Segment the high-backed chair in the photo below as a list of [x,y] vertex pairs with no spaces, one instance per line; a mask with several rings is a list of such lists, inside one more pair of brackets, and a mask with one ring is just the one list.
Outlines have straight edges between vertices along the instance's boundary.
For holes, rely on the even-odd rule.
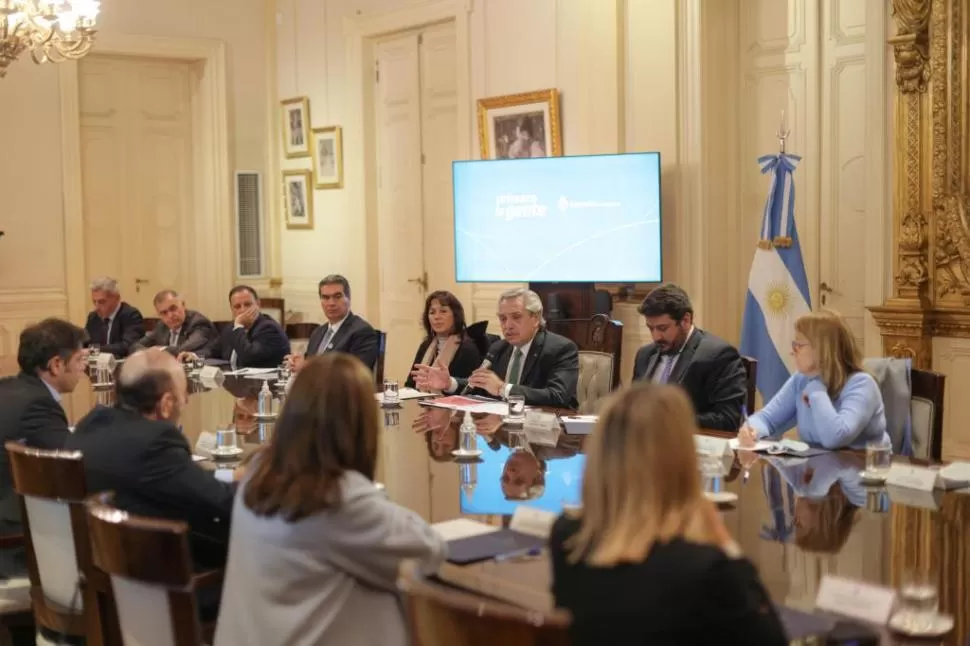
[[409,620],[412,646],[482,646],[488,644],[500,644],[504,646],[567,646],[570,642],[568,632],[570,621],[568,613],[558,610],[546,613],[531,611],[470,594],[423,578],[416,569],[406,569],[399,580],[399,586],[405,594],[405,605]]
[[583,350],[579,353],[579,374],[577,392],[580,414],[598,414],[602,400],[614,389],[615,365],[615,357],[609,353]]
[[260,308],[262,312],[276,319],[284,329],[286,328],[285,317],[286,313],[285,306],[285,299],[281,298],[268,297],[260,298]]
[[598,314],[589,319],[571,319],[549,320],[546,325],[548,330],[566,337],[575,342],[581,351],[589,351],[613,355],[612,376],[611,387],[615,389],[620,385],[620,360],[622,352],[623,323],[611,319],[606,314]]
[[142,646],[200,646],[203,642],[203,634],[198,615],[195,597],[196,580],[193,576],[188,540],[188,527],[186,523],[132,516],[112,506],[113,496],[110,492],[90,497],[86,503],[93,563],[109,575],[117,603],[117,614],[124,643]]
[[321,325],[311,322],[304,322],[302,323],[292,323],[285,326],[286,335],[291,343],[291,351],[295,354],[304,354],[308,346],[308,342],[312,333]]
[[754,358],[745,356],[741,356],[741,360],[745,370],[746,398],[745,404],[748,414],[753,413],[756,409],[757,372],[758,366],[758,361]]
[[376,387],[376,392],[383,392],[383,386],[387,335],[386,332],[379,330],[374,330],[377,337],[378,351],[378,355],[372,368],[374,374]]
[[927,370],[914,369],[910,371],[911,383],[911,399],[910,404],[913,452],[915,457],[938,461],[942,459],[942,441],[944,410],[945,375]]
[[57,634],[84,637],[89,645],[116,644],[116,621],[110,588],[107,578],[93,568],[83,502],[87,493],[81,452],[51,451],[29,448],[17,442],[7,442],[5,448],[9,457],[14,488],[21,498],[22,511],[34,616],[36,625]]

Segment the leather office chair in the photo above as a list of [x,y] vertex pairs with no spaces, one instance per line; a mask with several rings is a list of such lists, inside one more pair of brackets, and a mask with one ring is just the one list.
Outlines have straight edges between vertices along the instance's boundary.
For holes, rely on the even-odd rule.
[[745,381],[746,385],[746,400],[745,402],[746,410],[749,415],[756,410],[757,371],[758,367],[758,361],[754,358],[745,356],[741,356],[746,375]]
[[580,351],[587,351],[610,354],[613,358],[611,389],[619,388],[620,382],[620,365],[622,353],[623,324],[619,321],[611,320],[608,315],[598,314],[588,319],[569,319],[551,320],[547,322],[547,330],[566,337],[576,343]]
[[912,369],[910,374],[911,378],[911,400],[910,404],[911,414],[912,440],[915,457],[938,461],[942,459],[942,440],[944,412],[945,375],[928,370]]

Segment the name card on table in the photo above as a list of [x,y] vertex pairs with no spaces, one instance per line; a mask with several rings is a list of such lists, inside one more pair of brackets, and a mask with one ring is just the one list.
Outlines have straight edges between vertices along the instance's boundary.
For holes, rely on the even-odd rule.
[[529,442],[535,444],[543,446],[554,447],[557,445],[561,430],[559,419],[555,414],[529,410],[526,413],[523,429]]
[[895,505],[901,505],[918,508],[933,510],[939,510],[942,497],[942,492],[938,490],[920,490],[892,485],[887,485],[886,492],[890,501]]
[[899,487],[914,489],[921,491],[932,491],[935,487],[940,474],[936,470],[899,463],[893,463],[886,479],[887,485],[893,485]]
[[970,462],[960,462],[954,462],[940,469],[939,474],[945,489],[962,488],[970,485]]
[[548,538],[551,532],[551,528],[557,517],[555,513],[525,506],[520,504],[515,510],[509,526],[511,530],[542,538]]
[[817,609],[879,625],[886,625],[894,605],[896,593],[894,589],[830,575],[825,575],[822,580],[815,604]]
[[710,436],[695,434],[694,439],[696,452],[700,454],[716,457],[720,457],[731,451],[729,440]]

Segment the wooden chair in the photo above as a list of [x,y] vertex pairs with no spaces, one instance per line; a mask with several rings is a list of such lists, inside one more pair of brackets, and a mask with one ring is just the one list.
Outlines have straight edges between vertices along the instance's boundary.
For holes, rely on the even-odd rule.
[[[20,628],[24,630],[33,629],[33,619],[30,595],[30,581],[28,576],[11,576],[5,580],[0,588],[0,646],[7,646],[12,643],[11,629]],[[0,549],[5,551],[18,550],[24,547],[25,541],[23,534],[0,536]]]
[[387,336],[386,332],[379,330],[374,330],[377,336],[378,350],[378,356],[372,368],[374,374],[376,387],[376,392],[382,392],[383,388],[384,372]]
[[285,299],[281,298],[268,297],[260,298],[260,307],[263,312],[277,319],[277,320],[284,329],[286,328],[285,318],[286,314],[285,305]]
[[151,333],[160,322],[160,318],[150,317],[145,317],[143,320],[144,327],[146,334]]
[[911,419],[914,456],[939,462],[942,458],[942,442],[944,410],[945,374],[913,368],[910,373],[911,381]]
[[604,314],[598,314],[589,319],[571,319],[549,320],[546,326],[548,330],[573,340],[581,351],[588,351],[611,354],[614,358],[613,365],[612,389],[620,386],[620,361],[622,354],[623,323],[613,320]]
[[55,633],[86,638],[87,645],[121,644],[110,584],[106,576],[93,567],[83,504],[87,491],[81,452],[51,451],[29,448],[18,442],[7,442],[5,448],[9,457],[14,488],[20,496],[34,617],[37,625]]
[[568,630],[570,619],[567,612],[559,611],[544,613],[527,610],[462,591],[424,578],[416,568],[407,568],[398,583],[405,596],[412,646],[490,646],[494,644],[505,646],[565,646],[570,644]]
[[204,643],[194,592],[200,581],[192,573],[192,564],[187,535],[187,523],[143,518],[130,515],[112,506],[113,493],[102,493],[91,497],[85,502],[94,564],[109,575],[115,593],[120,630],[125,644],[150,644],[154,646],[198,646]]
[[746,399],[745,404],[747,413],[750,414],[756,410],[757,375],[758,363],[757,359],[745,356],[740,356],[745,370],[746,376],[745,380],[746,384]]
[[304,323],[297,323],[287,324],[285,327],[285,331],[287,336],[291,341],[296,340],[308,340],[312,334],[320,325],[317,323],[306,322]]

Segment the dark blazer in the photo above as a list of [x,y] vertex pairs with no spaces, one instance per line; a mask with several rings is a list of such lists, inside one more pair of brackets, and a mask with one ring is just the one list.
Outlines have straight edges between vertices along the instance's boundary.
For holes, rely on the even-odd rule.
[[[697,423],[701,428],[736,432],[741,425],[741,413],[746,397],[746,374],[738,350],[719,338],[696,327],[681,353],[668,379],[668,383],[681,385],[687,392],[691,399],[697,415]],[[648,380],[652,378],[659,362],[660,355],[655,344],[650,344],[641,348],[636,355],[633,378],[637,380]]]
[[[54,398],[39,377],[21,372],[17,376],[0,379],[0,443],[22,440],[28,446],[50,450],[61,449],[70,434],[64,409]],[[4,532],[15,533],[21,521],[20,505],[17,496],[14,492],[8,456],[0,445],[0,518]]]
[[[181,352],[192,352],[206,354],[210,353],[213,346],[219,343],[219,335],[212,322],[199,312],[192,310],[186,310],[186,315],[180,330],[175,349],[170,351],[174,354]],[[132,348],[132,352],[142,349],[158,346],[165,347],[169,345],[170,329],[160,321],[155,327],[153,331],[147,334]]]
[[582,562],[570,563],[564,543],[579,530],[579,520],[561,517],[553,525],[550,538],[550,549],[553,567],[553,593],[557,607],[567,608],[574,618],[570,627],[571,643],[577,646],[598,646],[602,644],[647,644],[661,646],[686,646],[716,644],[739,644],[765,646],[788,645],[787,636],[753,565],[747,559],[730,557],[718,548],[677,539],[654,545],[645,561],[606,567],[591,567]]
[[206,356],[230,361],[234,349],[237,355],[237,368],[249,367],[260,368],[277,368],[290,352],[290,343],[279,323],[266,314],[260,314],[249,329],[228,327],[223,330],[218,343],[212,347],[209,353],[201,353]]
[[[369,369],[373,369],[379,354],[376,331],[368,322],[349,311],[347,317],[329,343],[329,348],[325,351],[339,351],[357,356]],[[330,327],[328,323],[317,328],[311,335],[307,345],[306,357],[311,358],[317,354],[320,345]]]
[[227,541],[235,486],[215,479],[213,472],[208,472],[192,461],[192,451],[185,437],[175,425],[169,422],[146,419],[137,413],[116,407],[98,406],[82,419],[65,444],[65,449],[82,451],[88,489],[92,492],[115,491],[117,505],[130,513],[188,522],[191,531],[223,542]]
[[[577,345],[567,338],[541,328],[534,338],[524,362],[518,385],[512,388],[510,393],[524,396],[527,405],[574,409],[578,408],[577,392],[579,363]],[[491,369],[495,374],[504,379],[513,353],[513,346],[506,341],[500,340],[492,345],[488,354],[495,357]],[[456,378],[460,391],[466,386],[467,379]],[[490,396],[485,391],[474,389],[471,394]]]
[[145,334],[143,318],[139,310],[122,301],[110,328],[110,338],[105,341],[105,330],[106,326],[102,318],[94,311],[89,313],[85,327],[91,343],[98,344],[102,352],[109,352],[119,358],[127,356],[131,350],[132,346],[140,341]]
[[[482,362],[482,356],[474,339],[465,336],[448,366],[449,374],[456,378],[467,378],[475,369],[479,368]],[[436,339],[425,339],[420,345],[417,351],[412,365],[418,364],[423,358],[430,343],[436,342]],[[409,374],[404,386],[411,388],[415,387],[414,378]]]

